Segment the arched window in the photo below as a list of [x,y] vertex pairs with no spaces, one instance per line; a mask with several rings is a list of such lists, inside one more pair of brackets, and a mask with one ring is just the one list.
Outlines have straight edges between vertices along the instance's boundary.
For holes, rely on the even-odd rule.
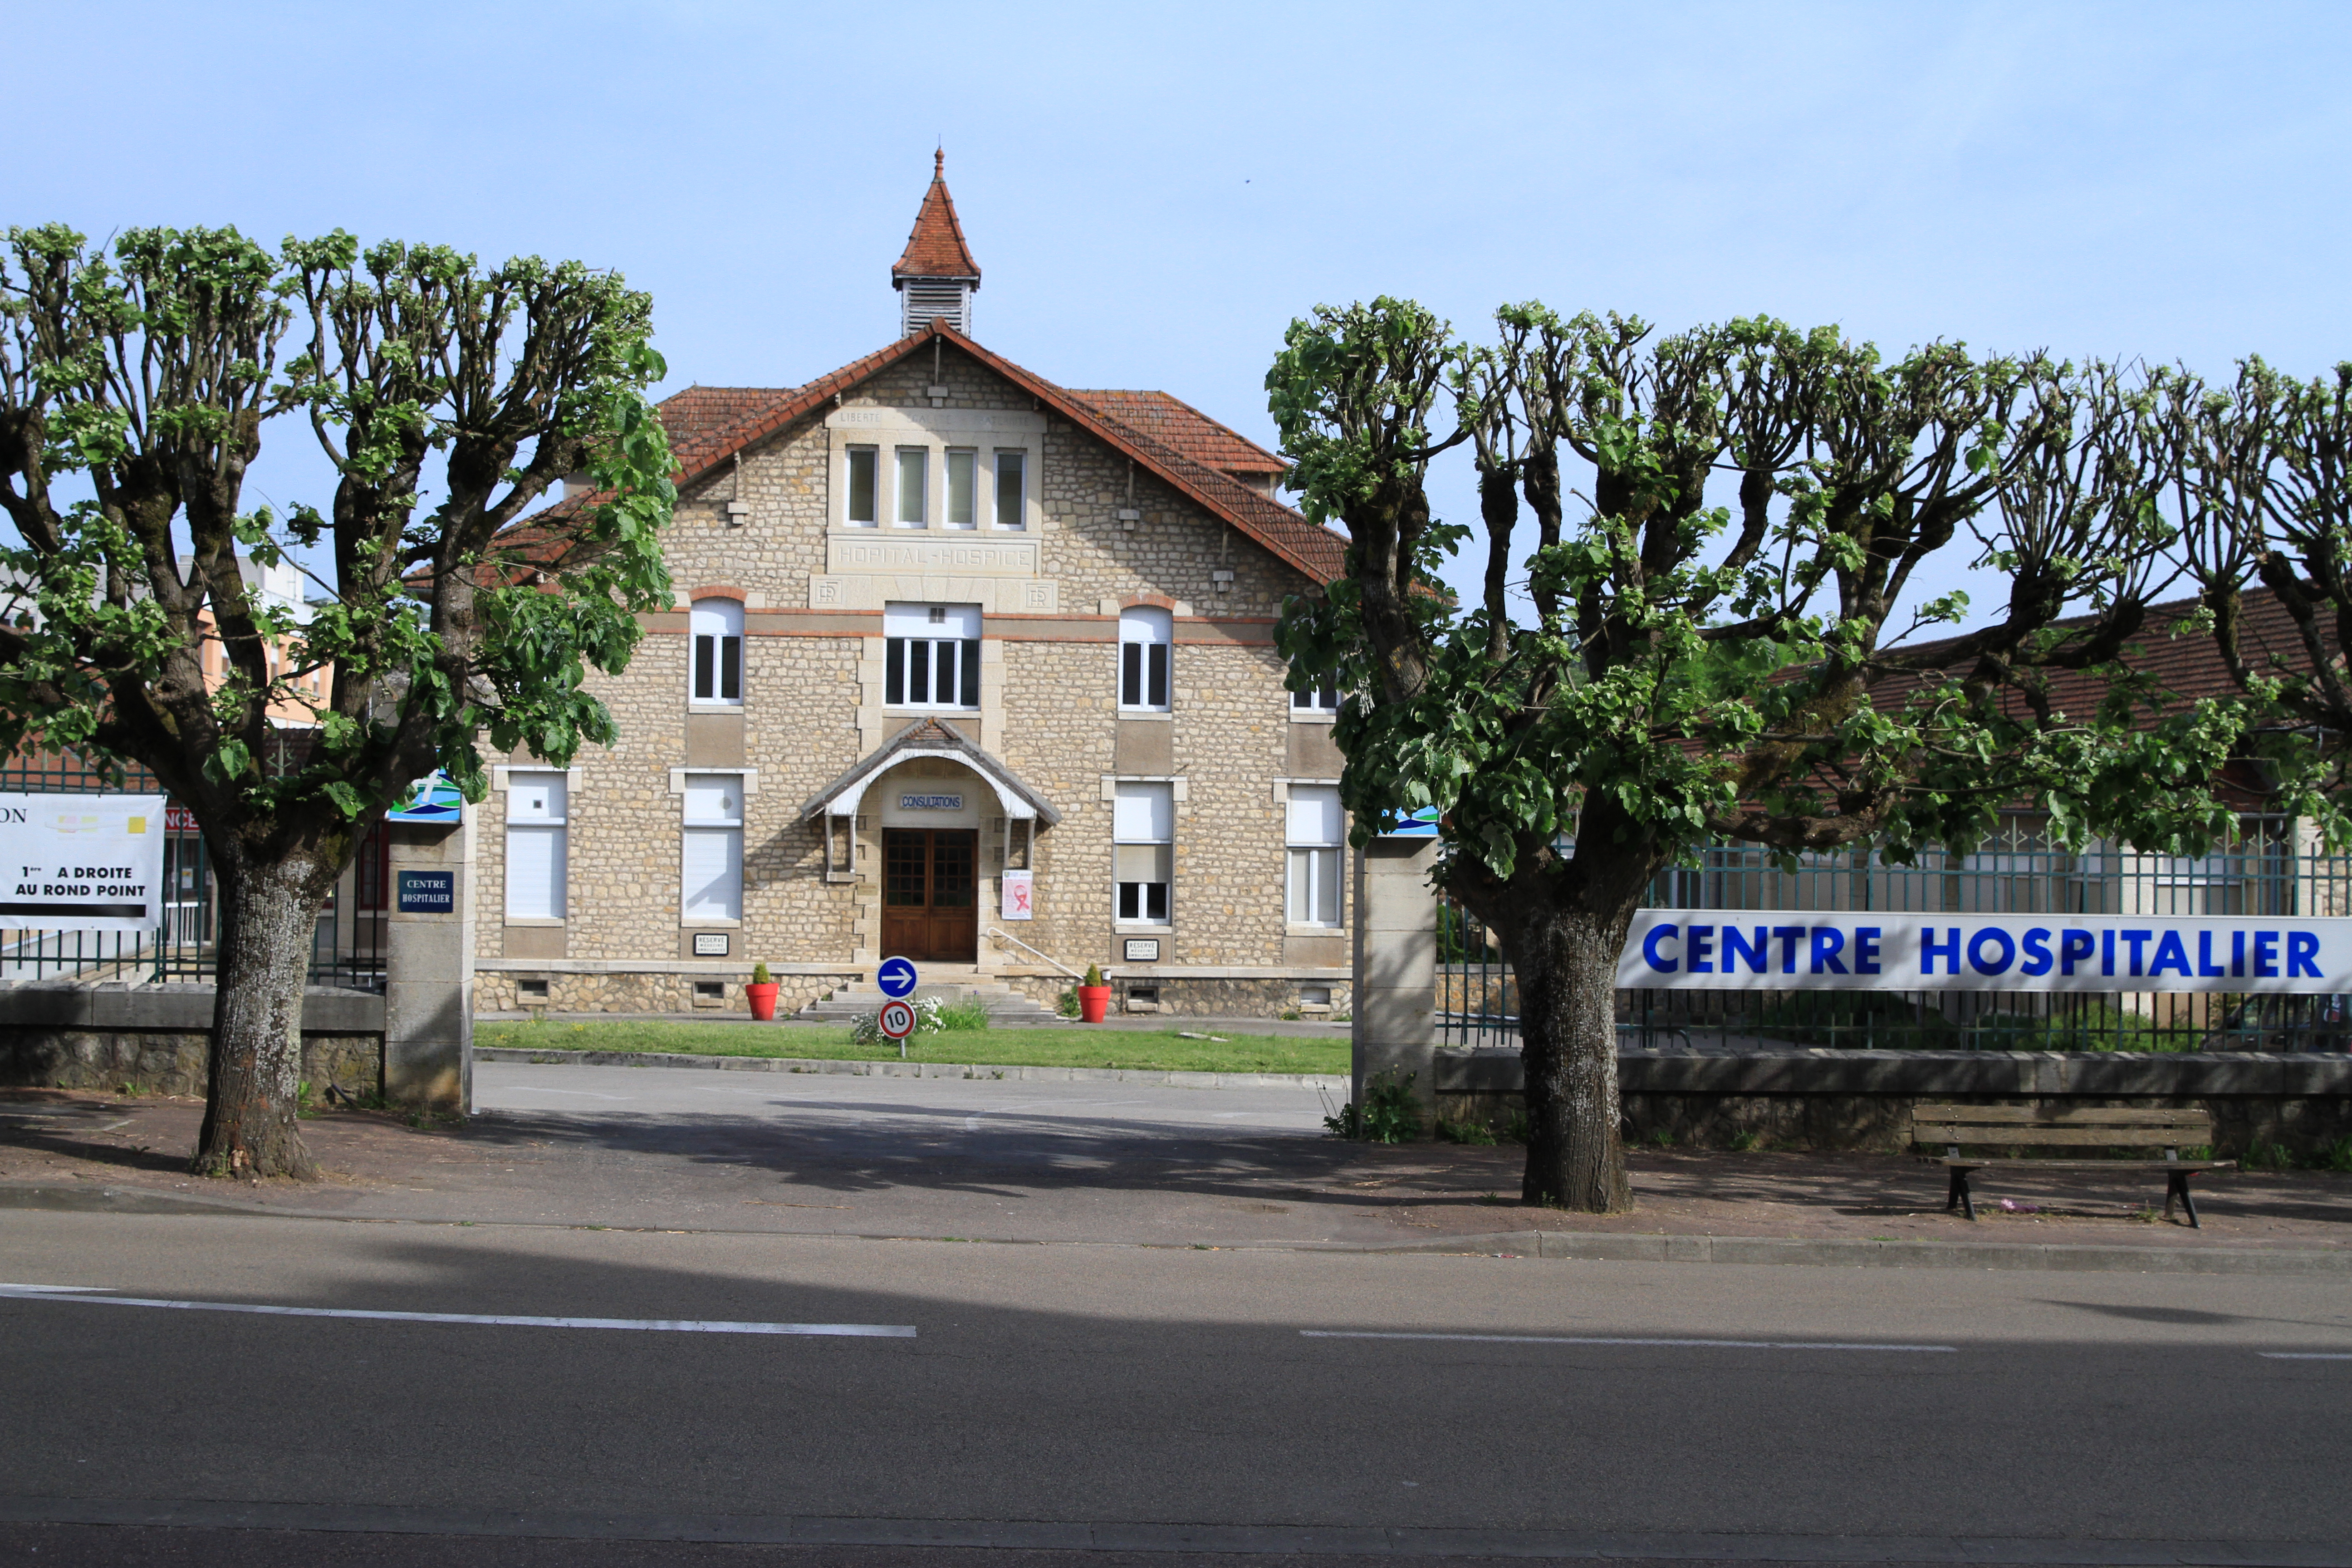
[[743,605],[739,600],[713,597],[695,601],[690,610],[691,658],[691,700],[698,703],[740,705],[743,700]]
[[1120,648],[1119,706],[1124,709],[1164,711],[1171,708],[1171,658],[1172,650],[1172,617],[1169,610],[1150,606],[1135,606],[1121,611],[1119,626]]

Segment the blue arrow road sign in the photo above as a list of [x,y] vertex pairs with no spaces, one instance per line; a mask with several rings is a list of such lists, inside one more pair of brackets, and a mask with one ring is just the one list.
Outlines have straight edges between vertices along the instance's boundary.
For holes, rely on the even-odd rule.
[[914,963],[903,957],[886,958],[877,969],[876,975],[877,986],[887,997],[894,999],[904,998],[913,994],[918,985],[918,973]]

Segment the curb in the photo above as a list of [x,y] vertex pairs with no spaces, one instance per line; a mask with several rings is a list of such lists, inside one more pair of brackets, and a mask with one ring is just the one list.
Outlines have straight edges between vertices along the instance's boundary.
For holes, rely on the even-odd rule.
[[1053,1082],[1127,1082],[1202,1089],[1247,1088],[1316,1089],[1345,1095],[1351,1083],[1347,1076],[1076,1068],[1070,1067],[939,1063],[908,1061],[718,1056],[676,1053],[546,1049],[506,1047],[477,1047],[475,1060],[551,1065],[682,1068],[713,1070],[901,1078]]
[[1974,1268],[2032,1271],[2152,1271],[2215,1274],[2315,1275],[2352,1274],[2352,1250],[2136,1247],[1991,1242],[1887,1241],[1659,1235],[1601,1235],[1545,1231],[1517,1231],[1344,1250],[1399,1254],[1519,1253],[1523,1256],[1577,1260],[1847,1267]]
[[[1204,1244],[1220,1250],[1311,1252],[1346,1256],[1486,1256],[1500,1253],[1557,1260],[1883,1268],[1971,1268],[2034,1272],[2147,1272],[2289,1276],[2352,1275],[2352,1251],[2088,1246],[2048,1244],[1898,1242],[1692,1236],[1638,1236],[1522,1231],[1465,1236],[1402,1245],[1276,1241]],[[721,1226],[604,1226],[584,1221],[425,1218],[272,1208],[229,1200],[126,1188],[0,1184],[0,1209],[82,1213],[243,1216],[373,1224],[515,1226],[530,1228],[685,1231],[828,1240],[942,1241],[1097,1247],[1143,1247],[1190,1250],[1193,1242],[1042,1241],[1006,1237],[940,1237],[855,1232],[735,1230]]]

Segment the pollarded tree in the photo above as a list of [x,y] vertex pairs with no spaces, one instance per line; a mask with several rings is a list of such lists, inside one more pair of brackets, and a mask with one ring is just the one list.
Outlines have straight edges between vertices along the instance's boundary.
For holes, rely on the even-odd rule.
[[[131,230],[107,255],[54,226],[10,231],[0,283],[0,493],[18,539],[0,553],[31,603],[0,630],[0,748],[28,738],[145,765],[200,820],[220,890],[218,981],[208,1106],[193,1166],[199,1173],[312,1174],[296,1122],[302,993],[316,917],[366,829],[415,781],[443,768],[473,800],[484,793],[477,735],[563,763],[583,742],[610,742],[614,724],[583,684],[583,668],[622,668],[639,634],[635,612],[669,603],[656,533],[675,500],[667,441],[643,391],[663,373],[650,339],[650,300],[611,274],[525,258],[491,269],[445,247],[289,240],[275,254],[229,230]],[[340,476],[327,507],[244,510],[243,484],[272,419],[305,424]],[[242,579],[239,552],[268,565],[292,545],[321,548],[333,567],[306,620]],[[555,529],[500,536],[554,481],[586,470],[600,497]],[[295,767],[271,769],[273,703],[311,707],[317,724]],[[207,639],[226,655],[226,678],[205,678]],[[331,694],[310,699],[304,678],[331,666]]]
[[[2174,709],[2121,666],[2173,538],[2154,503],[2168,475],[2149,416],[2168,380],[1929,345],[1891,363],[1838,333],[1751,319],[1663,338],[1623,318],[1561,320],[1534,304],[1499,311],[1500,342],[1474,349],[1416,304],[1383,300],[1295,321],[1266,385],[1308,515],[1342,521],[1351,536],[1345,577],[1287,610],[1280,636],[1303,680],[1337,673],[1351,693],[1336,727],[1360,842],[1399,812],[1433,805],[1446,850],[1438,880],[1494,931],[1517,975],[1529,1135],[1523,1198],[1594,1213],[1629,1207],[1615,1072],[1614,984],[1632,917],[1660,871],[1721,840],[1764,846],[1784,858],[1868,844],[1898,863],[1929,844],[1971,847],[2015,800],[2043,800],[2062,838],[2116,830],[2144,847],[2200,845],[2227,819],[2204,788],[2235,736],[2236,713],[2212,702]],[[1917,580],[1955,555],[2000,568],[2011,582],[2006,606],[1977,629],[1923,642],[1965,615],[1959,595],[1923,601]],[[1465,443],[1479,471],[1479,529],[1435,520],[1423,484],[1432,457]],[[1487,552],[1482,600],[1460,605],[1437,579],[1442,560],[1478,532]],[[2110,677],[2110,698],[2094,713],[2065,713],[2050,695],[2055,672],[2090,669]],[[1523,504],[1535,521],[1533,548],[1513,548]]]
[[[2330,374],[2303,383],[2250,357],[2227,389],[2210,389],[2184,380],[2162,409],[2160,426],[2179,453],[2173,504],[2185,525],[2188,551],[2223,663],[2262,717],[2248,749],[2261,755],[2280,813],[2312,819],[2340,839],[2340,810],[2352,801],[2352,683],[2342,653],[2352,647],[2352,364],[2339,364]],[[2287,624],[2284,647],[2250,628],[2244,595],[2251,586],[2273,595]]]

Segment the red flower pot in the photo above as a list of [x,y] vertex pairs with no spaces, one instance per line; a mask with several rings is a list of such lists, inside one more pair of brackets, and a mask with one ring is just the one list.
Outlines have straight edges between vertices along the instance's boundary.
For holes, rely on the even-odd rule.
[[1111,986],[1080,986],[1076,988],[1082,1022],[1097,1024],[1105,1021],[1111,994]]
[[772,982],[765,984],[748,984],[744,989],[754,1021],[772,1021],[775,1016],[780,983]]

